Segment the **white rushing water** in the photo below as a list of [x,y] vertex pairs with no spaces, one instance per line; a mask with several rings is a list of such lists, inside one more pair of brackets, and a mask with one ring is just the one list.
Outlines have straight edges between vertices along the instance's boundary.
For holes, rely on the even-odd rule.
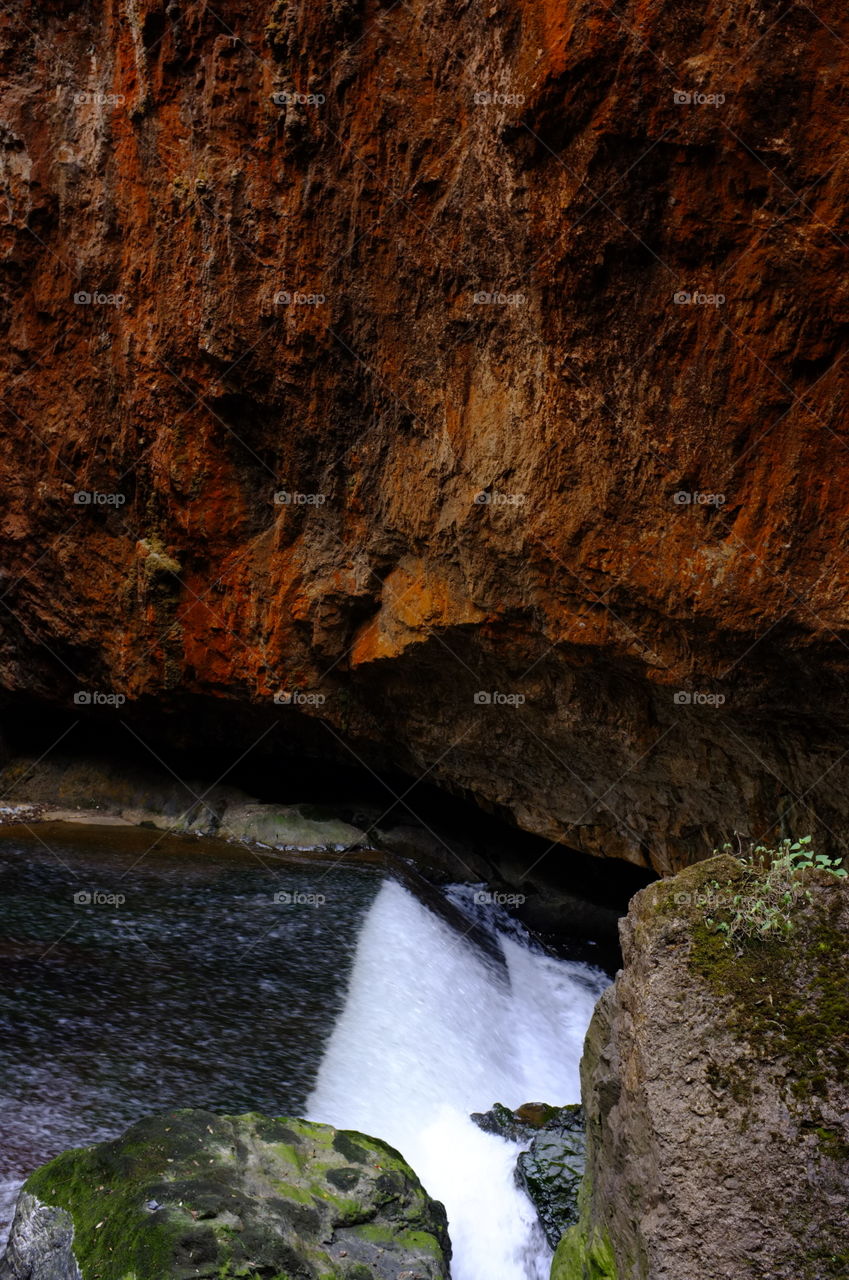
[[578,1069],[583,1040],[596,999],[607,984],[604,975],[586,965],[552,958],[512,931],[497,932],[503,964],[463,938],[397,883],[386,881],[369,912],[359,938],[346,1003],[332,1033],[308,1107],[309,1118],[379,1136],[401,1151],[431,1195],[445,1203],[453,1249],[452,1280],[547,1280],[551,1256],[528,1198],[516,1186],[513,1175],[519,1146],[483,1132],[468,1117],[498,1101],[512,1108],[533,1100],[561,1104],[580,1101]]

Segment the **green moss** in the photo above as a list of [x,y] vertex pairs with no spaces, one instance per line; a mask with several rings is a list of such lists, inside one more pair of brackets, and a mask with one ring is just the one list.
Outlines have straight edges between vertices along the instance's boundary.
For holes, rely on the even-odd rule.
[[[749,1124],[746,1103],[753,1101],[758,1071],[747,1070],[747,1055],[755,1054],[759,1060],[773,1065],[770,1085],[783,1090],[783,1100],[798,1128],[799,1142],[805,1142],[813,1165],[821,1165],[822,1173],[811,1172],[812,1186],[834,1187],[843,1184],[849,1164],[849,1141],[824,1118],[823,1104],[849,1076],[849,984],[846,980],[849,938],[839,925],[847,891],[846,882],[817,871],[805,875],[805,886],[811,896],[794,908],[792,932],[786,937],[747,941],[731,948],[701,913],[688,912],[690,942],[688,964],[714,995],[725,1024],[746,1049],[737,1062],[708,1070],[707,1080],[716,1089],[726,1089],[738,1104],[742,1132]],[[809,1211],[798,1204],[787,1224],[796,1243],[787,1268],[802,1280],[844,1280],[849,1273],[849,1258],[838,1230],[812,1196]]]
[[438,1263],[442,1255],[439,1244],[434,1236],[427,1232],[415,1229],[407,1231],[391,1231],[380,1225],[370,1222],[357,1225],[350,1231],[350,1235],[360,1237],[363,1241],[383,1247],[390,1251],[402,1250],[417,1253],[424,1252],[430,1254]]
[[358,1225],[353,1234],[367,1241],[378,1244],[385,1245],[391,1244],[395,1237],[392,1231],[383,1226],[372,1223]]
[[813,906],[800,913],[792,947],[782,940],[752,942],[742,948],[732,949],[703,921],[693,926],[689,965],[729,1007],[729,1024],[762,1055],[786,1060],[789,1066],[788,1083],[791,1092],[800,1102],[825,1093],[828,1078],[840,1079],[849,1074],[849,1042],[844,1031],[849,1022],[849,988],[845,976],[849,950],[849,939]]
[[840,1249],[837,1253],[826,1245],[812,1249],[801,1264],[804,1269],[802,1273],[803,1280],[844,1280],[849,1273],[849,1249]]
[[595,1231],[588,1237],[580,1225],[571,1228],[564,1234],[555,1252],[549,1280],[619,1280],[620,1275],[611,1241],[606,1232]]
[[368,1159],[369,1152],[364,1144],[355,1140],[361,1136],[350,1131],[338,1131],[333,1140],[333,1148],[352,1163],[365,1164]]
[[438,1263],[442,1256],[441,1248],[432,1234],[419,1230],[410,1230],[396,1234],[396,1238],[402,1250],[409,1250],[415,1253],[423,1252],[430,1253]]
[[355,1226],[368,1221],[374,1214],[374,1210],[364,1210],[363,1204],[360,1200],[336,1195],[326,1188],[322,1188],[320,1195],[321,1200],[333,1207],[333,1222],[336,1227],[346,1227]]
[[271,1179],[271,1185],[280,1192],[285,1199],[304,1205],[312,1205],[314,1197],[302,1188],[296,1186],[288,1182]]
[[[788,1061],[790,1089],[799,1097],[823,1092],[828,1078],[841,1078],[849,1072],[849,1044],[844,1029],[849,1022],[849,986],[844,979],[849,953],[849,939],[839,927],[838,919],[847,889],[846,882],[818,871],[804,872],[805,898],[794,904],[792,942],[786,936],[748,939],[732,946],[718,927],[754,873],[737,858],[721,855],[689,868],[671,880],[657,882],[642,893],[636,919],[637,943],[651,946],[689,943],[689,968],[700,976],[726,1009],[729,1023],[760,1055]],[[714,1084],[742,1090],[741,1082],[725,1077]]]
[[122,1276],[132,1274],[134,1280],[159,1280],[168,1274],[175,1240],[193,1223],[188,1214],[178,1223],[173,1213],[150,1214],[144,1207],[149,1195],[143,1177],[123,1180],[120,1191],[97,1191],[111,1171],[104,1168],[96,1148],[67,1151],[35,1172],[26,1183],[25,1189],[46,1204],[62,1208],[70,1214],[74,1223],[74,1253],[84,1277],[114,1276],[115,1256],[122,1258]]
[[814,1131],[824,1153],[833,1159],[849,1163],[849,1144],[842,1135],[824,1127],[817,1127]]
[[[73,1251],[85,1280],[163,1280],[200,1275],[226,1280],[262,1274],[269,1280],[285,1280],[321,1272],[335,1280],[351,1280],[351,1262],[337,1269],[327,1256],[326,1245],[338,1228],[378,1240],[381,1246],[414,1266],[418,1257],[436,1262],[433,1274],[445,1274],[445,1228],[443,1207],[428,1200],[413,1172],[385,1143],[354,1133],[344,1133],[305,1121],[258,1116],[222,1117],[199,1111],[181,1111],[139,1122],[121,1140],[63,1154],[31,1176],[26,1189],[42,1203],[68,1212],[74,1225]],[[340,1146],[360,1163],[342,1164]],[[345,1184],[337,1197],[333,1187]]]
[[[752,873],[739,859],[724,855],[689,868],[672,879],[652,884],[638,896],[629,918],[628,948],[657,963],[671,955],[680,955],[697,980],[683,982],[704,1005],[707,987],[718,1033],[726,1026],[739,1046],[738,1053],[721,1033],[717,1040],[732,1050],[713,1059],[706,1043],[705,1080],[718,1098],[717,1115],[723,1116],[723,1097],[730,1123],[744,1132],[760,1113],[758,1094],[777,1088],[796,1128],[810,1172],[810,1203],[801,1196],[782,1216],[793,1244],[786,1271],[802,1280],[846,1280],[849,1270],[844,1233],[823,1200],[838,1197],[849,1168],[849,1141],[822,1104],[827,1097],[833,1105],[849,1073],[849,981],[849,937],[842,927],[849,885],[826,870],[802,869],[801,891],[788,905],[793,927],[766,939],[747,936],[730,945],[716,926],[740,908],[740,896],[748,892]],[[556,1250],[550,1280],[610,1280],[646,1274],[644,1260],[624,1255],[625,1242],[607,1233],[607,1207],[594,1196],[588,1175],[584,1178],[579,1196],[580,1222],[565,1233]],[[597,1013],[588,1032],[583,1068],[601,1049],[605,1021]],[[777,1149],[787,1137],[783,1130],[774,1134]],[[601,1142],[591,1120],[591,1141]]]
[[271,1146],[274,1153],[280,1160],[291,1164],[297,1168],[303,1163],[299,1156],[297,1149],[293,1144],[282,1142],[274,1142],[269,1144]]

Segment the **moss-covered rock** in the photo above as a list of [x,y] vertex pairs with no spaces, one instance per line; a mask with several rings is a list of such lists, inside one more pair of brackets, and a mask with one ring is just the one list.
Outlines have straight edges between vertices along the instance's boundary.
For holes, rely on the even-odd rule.
[[256,1114],[234,1117],[184,1109],[141,1121],[118,1140],[66,1152],[35,1172],[24,1186],[0,1276],[6,1280],[137,1280],[237,1280],[395,1280],[401,1272],[421,1280],[445,1280],[450,1256],[444,1208],[430,1199],[401,1155],[378,1139],[296,1119],[270,1118]]
[[554,1126],[566,1124],[572,1127],[576,1122],[580,1127],[583,1123],[581,1105],[569,1105],[561,1107],[546,1103],[530,1102],[513,1110],[498,1102],[486,1113],[473,1113],[470,1118],[484,1131],[512,1141],[530,1142],[542,1132]]
[[556,1249],[551,1271],[551,1280],[619,1280],[619,1274],[609,1237],[604,1234],[594,1233],[588,1238],[576,1227],[572,1227],[562,1238]]
[[553,1280],[717,1280],[718,1276],[754,1280],[845,1280],[849,1273],[849,984],[849,885],[824,872],[805,873],[806,896],[793,904],[792,928],[783,936],[729,946],[718,926],[737,895],[753,891],[748,872],[738,859],[724,856],[696,865],[637,894],[621,930],[625,966],[598,1004],[587,1037],[582,1065],[582,1089],[587,1120],[588,1164],[580,1195],[580,1219],[557,1248]]
[[337,849],[360,846],[368,842],[363,831],[327,814],[320,817],[311,816],[300,807],[253,803],[231,805],[227,810],[218,833],[223,837],[262,843],[275,847],[294,849],[307,849],[324,848]]

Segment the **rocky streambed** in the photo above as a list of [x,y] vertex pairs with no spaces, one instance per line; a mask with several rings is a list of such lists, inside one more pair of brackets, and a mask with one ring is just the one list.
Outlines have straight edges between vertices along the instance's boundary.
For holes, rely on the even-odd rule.
[[[137,1280],[159,1280],[184,1274],[198,1277],[319,1275],[329,1280],[448,1280],[451,1254],[445,1206],[429,1197],[403,1157],[386,1143],[362,1134],[292,1118],[270,1118],[256,1113],[237,1117],[184,1109],[140,1121],[118,1139],[63,1154],[31,1175],[20,1195],[5,1256],[0,1265],[0,1280],[71,1280],[130,1274]],[[555,1108],[529,1104],[514,1112],[501,1105],[474,1118],[483,1132],[531,1143],[518,1166],[525,1189],[531,1193],[552,1246],[575,1217],[576,1193],[583,1166],[583,1118],[580,1107]],[[572,1179],[561,1176],[565,1163],[571,1167]]]

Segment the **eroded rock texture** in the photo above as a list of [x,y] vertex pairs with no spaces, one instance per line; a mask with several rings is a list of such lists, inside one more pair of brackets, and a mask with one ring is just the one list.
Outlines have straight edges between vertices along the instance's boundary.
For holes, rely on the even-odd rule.
[[753,903],[750,877],[736,858],[711,859],[637,893],[622,927],[624,967],[597,1005],[581,1059],[582,1094],[587,1120],[587,1171],[580,1195],[582,1221],[565,1234],[557,1250],[551,1280],[681,1280],[842,1280],[849,1272],[849,1098],[847,1091],[849,999],[844,978],[849,930],[849,893],[845,882],[827,873],[806,872],[803,895],[790,913],[791,933],[727,944],[716,926],[734,915],[733,900]]
[[0,1277],[4,1280],[82,1280],[73,1251],[74,1226],[71,1215],[63,1209],[41,1203],[38,1198],[22,1191],[18,1198],[11,1238],[0,1260]]
[[810,4],[497,0],[490,4],[351,1],[12,2],[4,16],[0,70],[3,190],[3,684],[59,702],[81,688],[171,700],[179,690],[269,710],[275,690],[313,696],[274,714],[322,719],[326,747],[440,783],[554,841],[667,869],[702,856],[733,829],[754,835],[781,822],[838,836],[846,805],[846,445],[843,370],[849,290],[845,272],[847,14],[838,0]]

